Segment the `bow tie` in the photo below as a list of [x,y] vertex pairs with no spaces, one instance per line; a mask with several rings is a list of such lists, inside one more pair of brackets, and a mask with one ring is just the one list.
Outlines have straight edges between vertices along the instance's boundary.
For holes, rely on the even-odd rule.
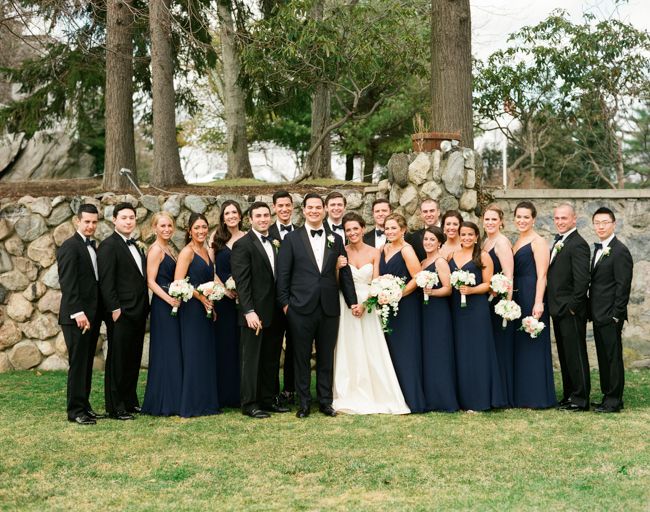
[[376,229],[375,232],[377,237],[382,236],[384,236],[384,230],[378,229]]
[[323,229],[312,229],[311,231],[310,229],[311,236],[314,237],[317,235],[320,236],[322,236],[323,233]]
[[341,230],[343,229],[343,225],[341,224],[337,224],[339,225],[332,225],[332,230]]
[[91,246],[94,249],[96,249],[96,244],[95,240],[87,238],[85,241],[85,245],[87,246]]
[[598,251],[602,249],[603,248],[603,244],[599,242],[595,242],[594,245],[595,250]]
[[554,238],[554,241],[557,242],[563,239],[563,235],[561,234],[556,234]]
[[292,225],[288,225],[280,224],[280,231],[285,231],[290,232],[293,230],[293,226]]
[[131,238],[130,238],[126,240],[127,245],[133,245],[137,247],[136,240]]
[[273,237],[262,235],[261,236],[262,243],[266,242],[271,243],[272,243],[273,239],[271,238]]

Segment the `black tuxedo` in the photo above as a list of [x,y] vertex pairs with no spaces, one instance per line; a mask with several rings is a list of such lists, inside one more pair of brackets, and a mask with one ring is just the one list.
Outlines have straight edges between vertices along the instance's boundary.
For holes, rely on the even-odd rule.
[[589,406],[590,382],[589,365],[586,344],[587,298],[590,276],[589,268],[590,262],[590,247],[578,232],[574,231],[564,239],[562,249],[557,252],[550,264],[547,276],[547,297],[550,313],[553,323],[563,383],[563,398],[581,407]]
[[376,239],[376,228],[374,228],[364,234],[363,238],[363,242],[368,245],[375,247]]
[[617,408],[623,406],[624,372],[621,335],[624,321],[627,317],[627,305],[629,300],[633,270],[633,262],[630,252],[624,244],[614,237],[608,245],[609,255],[602,254],[591,270],[591,283],[589,291],[589,314],[593,324],[600,376],[601,388],[604,406]]
[[[76,233],[61,245],[57,252],[57,262],[60,286],[62,291],[59,319],[68,352],[69,368],[67,382],[67,412],[69,420],[85,414],[92,408],[89,402],[91,387],[93,362],[103,314],[98,284],[89,250],[80,234]],[[91,328],[84,334],[71,316],[80,312],[84,313],[89,320]]]
[[308,407],[310,399],[310,365],[312,342],[316,340],[317,370],[317,391],[319,403],[323,405],[332,405],[332,393],[333,361],[340,313],[339,294],[339,285],[346,303],[350,306],[357,303],[353,280],[349,265],[340,269],[338,283],[337,278],[336,263],[339,255],[346,255],[342,240],[338,235],[333,235],[333,242],[328,241],[329,235],[325,234],[322,270],[319,270],[309,238],[308,230],[304,226],[285,237],[278,256],[277,289],[277,300],[280,307],[288,306],[287,318],[294,343],[296,390],[299,395],[301,407]]
[[[149,310],[149,299],[146,278],[146,264],[143,252],[139,249],[143,272],[141,273],[127,244],[116,231],[102,243],[98,251],[98,264],[101,294],[105,306],[108,341],[108,349],[105,372],[106,411],[111,415],[124,411],[132,411],[139,406],[136,390],[142,354],[147,314]],[[115,323],[111,315],[117,309],[121,309],[121,315]]]
[[340,236],[342,238],[344,245],[347,245],[347,240],[345,236],[338,233],[333,230],[332,229],[327,219],[325,219],[324,223],[323,221],[323,226],[327,234],[334,234]]
[[[232,274],[235,281],[239,298],[239,322],[241,326],[240,347],[241,382],[240,401],[243,412],[248,412],[261,406],[272,404],[276,389],[282,345],[283,323],[283,316],[276,301],[276,284],[274,274],[268,257],[258,236],[251,230],[234,244],[231,259]],[[255,312],[261,320],[263,327],[256,336],[255,330],[248,327],[244,315],[251,311]],[[277,268],[277,249],[272,247],[275,268]]]
[[423,240],[425,229],[420,229],[413,232],[407,233],[405,237],[405,241],[410,244],[413,248],[418,258],[418,261],[423,261],[426,257],[426,252],[423,246]]
[[[290,393],[295,392],[295,379],[294,368],[293,345],[292,337],[287,324],[286,316],[283,314],[280,320],[281,326],[283,333],[285,346],[284,351],[283,378],[283,391]],[[269,228],[269,236],[281,243],[282,238],[276,221]],[[279,379],[276,382],[276,393],[280,392]],[[299,227],[294,224],[292,224],[294,231]],[[286,231],[285,236],[289,233]]]

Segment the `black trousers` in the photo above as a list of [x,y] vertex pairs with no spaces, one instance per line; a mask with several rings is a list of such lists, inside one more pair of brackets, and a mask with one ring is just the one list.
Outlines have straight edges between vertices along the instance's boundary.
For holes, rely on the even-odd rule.
[[294,344],[295,387],[301,407],[308,407],[310,402],[311,364],[312,344],[315,340],[316,348],[317,396],[320,405],[331,405],[333,398],[332,386],[333,376],[334,351],[338,333],[339,317],[326,316],[319,303],[319,308],[310,314],[306,315],[294,310],[289,306],[287,317],[289,328]]
[[600,384],[603,397],[603,405],[610,407],[619,407],[623,406],[623,399],[624,381],[625,377],[622,350],[622,337],[623,321],[615,322],[613,320],[605,325],[593,325],[600,377]]
[[67,378],[67,415],[70,420],[78,416],[85,413],[92,408],[89,402],[89,398],[91,390],[93,362],[101,323],[101,319],[90,319],[91,329],[84,334],[76,324],[67,324],[61,326],[68,353],[69,367]]
[[240,392],[240,399],[242,411],[247,412],[261,405],[271,405],[277,392],[277,386],[282,346],[282,338],[283,330],[280,322],[273,322],[270,327],[261,329],[258,335],[251,329],[246,326],[241,326],[240,343],[240,367],[241,371]]
[[131,411],[139,405],[137,394],[137,384],[143,349],[143,345],[146,323],[146,316],[138,317],[131,317],[122,312],[116,323],[111,318],[107,319],[108,349],[105,370],[105,392],[106,412],[110,415],[120,411]]
[[573,315],[568,312],[565,316],[552,316],[561,371],[563,386],[563,399],[569,399],[573,403],[582,407],[588,406],[591,387],[590,380],[589,364],[586,343],[586,318],[578,314]]
[[[289,330],[286,317],[282,321],[282,326],[284,337],[284,354],[283,377],[283,391],[290,392],[294,392],[295,390],[294,352],[293,343],[293,339]],[[278,383],[278,393],[279,391],[279,381]]]

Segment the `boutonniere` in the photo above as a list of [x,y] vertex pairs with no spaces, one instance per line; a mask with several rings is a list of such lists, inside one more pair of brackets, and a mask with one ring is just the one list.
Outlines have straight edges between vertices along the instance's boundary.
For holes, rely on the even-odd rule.
[[602,256],[600,257],[604,258],[610,255],[611,250],[611,246],[610,248],[609,246],[602,250]]
[[272,242],[272,244],[277,252],[279,249],[281,244],[280,240],[276,239],[275,238]]
[[145,252],[146,248],[146,245],[142,242],[138,240],[137,242],[136,240],[136,246],[141,252]]
[[564,245],[565,244],[561,241],[557,242],[554,247],[555,248],[555,252],[558,253],[563,249]]
[[330,248],[334,245],[335,239],[334,235],[333,234],[329,234],[327,237],[327,247]]

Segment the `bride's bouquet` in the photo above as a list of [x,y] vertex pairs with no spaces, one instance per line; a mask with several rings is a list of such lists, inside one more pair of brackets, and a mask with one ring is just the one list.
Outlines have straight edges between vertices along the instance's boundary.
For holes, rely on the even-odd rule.
[[[186,302],[192,298],[193,294],[194,288],[189,282],[189,276],[184,279],[176,280],[169,284],[168,293],[171,297]],[[178,306],[173,307],[171,312],[171,316],[177,316],[178,310]]]
[[[196,290],[204,296],[211,301],[217,301],[222,299],[225,295],[226,290],[224,286],[214,281],[209,281],[198,286]],[[206,315],[209,319],[212,315],[212,310],[209,310]]]
[[[459,289],[463,286],[475,286],[476,282],[474,274],[468,271],[461,270],[457,270],[450,274],[452,275],[450,277],[451,284],[454,288]],[[466,307],[466,296],[463,294],[461,294],[461,307]]]
[[503,299],[498,303],[497,303],[494,310],[496,314],[503,318],[502,323],[502,329],[506,329],[507,323],[508,321],[512,321],[521,318],[521,308],[515,301]]
[[403,279],[390,274],[385,274],[372,280],[369,290],[369,296],[364,305],[369,313],[375,308],[380,316],[382,327],[384,332],[390,333],[391,329],[388,326],[390,312],[393,311],[393,316],[397,316],[399,305],[399,301],[402,296],[402,289],[405,287]]
[[[435,272],[423,270],[416,274],[415,278],[417,286],[421,288],[433,288],[439,284],[439,278],[437,273]],[[425,292],[424,297],[424,303],[427,304],[429,300],[429,296]]]
[[545,327],[544,323],[536,319],[532,316],[529,316],[522,319],[522,324],[520,329],[530,335],[531,338],[537,338],[540,333],[542,332]]
[[[490,287],[493,292],[498,296],[502,298],[507,297],[512,290],[513,286],[513,280],[501,273],[497,273],[492,276],[490,283]],[[491,301],[495,297],[490,296],[488,300]]]

